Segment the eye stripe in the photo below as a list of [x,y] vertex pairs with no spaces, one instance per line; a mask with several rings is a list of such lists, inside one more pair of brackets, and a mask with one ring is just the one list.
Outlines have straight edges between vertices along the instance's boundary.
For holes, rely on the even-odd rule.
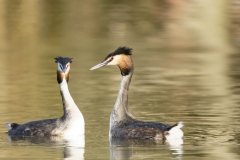
[[113,55],[111,58],[110,56],[107,60],[107,62],[110,62],[114,59]]

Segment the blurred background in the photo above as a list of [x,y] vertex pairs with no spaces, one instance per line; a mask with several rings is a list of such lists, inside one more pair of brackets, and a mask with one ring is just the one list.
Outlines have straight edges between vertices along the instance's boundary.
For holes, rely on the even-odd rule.
[[[240,159],[240,109],[239,105],[240,81],[240,1],[236,0],[137,0],[121,0],[117,1],[105,0],[0,0],[0,66],[1,70],[0,83],[0,102],[1,110],[0,115],[1,147],[0,158],[66,158],[64,145],[48,145],[44,143],[40,145],[33,144],[25,140],[9,142],[4,125],[7,122],[23,123],[34,120],[58,117],[62,115],[61,99],[56,78],[56,65],[53,58],[59,55],[73,57],[71,68],[69,87],[71,94],[84,116],[86,124],[85,146],[84,155],[85,159],[95,159],[97,155],[99,159],[147,159],[162,158],[169,159],[173,158],[182,159],[191,158],[212,159]],[[133,59],[135,66],[135,70],[130,90],[129,101],[132,114],[140,120],[164,122],[169,124],[173,124],[180,120],[185,123],[185,136],[180,156],[172,153],[172,148],[165,145],[137,145],[133,144],[115,149],[110,147],[108,137],[109,116],[117,95],[120,78],[118,67],[107,67],[94,71],[89,71],[90,68],[102,60],[119,46],[127,46],[133,48]]]

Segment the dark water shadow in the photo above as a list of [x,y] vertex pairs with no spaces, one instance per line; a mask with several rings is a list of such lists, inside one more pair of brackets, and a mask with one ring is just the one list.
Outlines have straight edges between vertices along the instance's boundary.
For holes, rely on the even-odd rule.
[[63,149],[63,155],[64,159],[75,159],[84,160],[85,146],[85,137],[84,135],[82,136],[75,136],[67,138],[65,138],[58,136],[47,136],[43,137],[37,136],[32,137],[28,136],[8,136],[8,138],[6,140],[9,145],[13,145],[18,142],[21,141],[25,143],[36,144],[34,145],[45,146],[51,146],[62,147]]
[[183,154],[183,148],[182,143],[183,145],[183,139],[171,141],[161,140],[151,140],[131,139],[113,138],[111,139],[110,140],[110,159],[113,160],[125,160],[132,159],[133,156],[145,156],[149,154],[158,154],[160,155],[161,153],[166,151],[166,149],[170,151],[174,156],[177,159],[181,159],[181,158]]

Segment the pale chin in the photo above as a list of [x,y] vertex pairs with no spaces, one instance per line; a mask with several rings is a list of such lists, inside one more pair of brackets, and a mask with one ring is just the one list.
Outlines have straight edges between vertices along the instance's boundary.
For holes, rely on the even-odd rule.
[[108,65],[117,65],[117,63],[112,61],[107,64]]

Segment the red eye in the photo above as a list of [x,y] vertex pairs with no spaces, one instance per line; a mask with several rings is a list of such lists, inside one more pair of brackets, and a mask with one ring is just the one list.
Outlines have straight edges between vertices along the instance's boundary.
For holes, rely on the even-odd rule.
[[115,58],[113,57],[112,56],[110,60],[113,60]]

